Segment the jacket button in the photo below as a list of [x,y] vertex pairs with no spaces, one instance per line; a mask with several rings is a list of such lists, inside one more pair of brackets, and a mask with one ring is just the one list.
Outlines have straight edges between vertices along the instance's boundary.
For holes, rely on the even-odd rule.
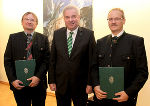
[[102,55],[99,55],[99,57],[102,57]]
[[44,48],[41,48],[41,52],[43,49]]

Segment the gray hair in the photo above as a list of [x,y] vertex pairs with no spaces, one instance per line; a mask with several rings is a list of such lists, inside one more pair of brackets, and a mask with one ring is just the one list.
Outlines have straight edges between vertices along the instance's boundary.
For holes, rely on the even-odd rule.
[[64,7],[63,12],[63,16],[66,10],[71,10],[72,9],[76,10],[77,14],[80,15],[80,9],[77,7],[73,5],[66,5],[68,6]]

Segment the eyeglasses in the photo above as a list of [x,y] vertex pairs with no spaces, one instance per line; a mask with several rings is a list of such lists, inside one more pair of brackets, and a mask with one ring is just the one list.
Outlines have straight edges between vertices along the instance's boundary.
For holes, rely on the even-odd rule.
[[25,21],[35,22],[35,20],[34,19],[24,18]]
[[124,18],[120,18],[116,17],[118,18],[108,18],[107,20],[111,22],[114,20],[115,21],[119,21],[123,19]]

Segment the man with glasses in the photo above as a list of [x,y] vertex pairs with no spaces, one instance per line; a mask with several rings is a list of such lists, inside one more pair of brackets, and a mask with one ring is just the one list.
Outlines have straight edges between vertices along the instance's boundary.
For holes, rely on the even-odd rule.
[[[37,32],[35,32],[35,30],[38,24],[38,19],[36,15],[34,13],[30,12],[26,12],[22,17],[22,24],[24,31],[12,34],[10,34],[10,35],[5,52],[4,57],[4,64],[6,72],[10,85],[10,89],[13,91],[17,106],[31,106],[32,103],[32,106],[45,106],[46,93],[47,85],[47,80],[46,75],[49,64],[49,55],[50,57],[49,42],[47,36],[44,36],[44,35]],[[32,60],[30,59],[34,59],[36,64],[34,74],[33,76],[25,80],[27,80],[31,82],[28,86],[24,86],[21,84],[25,84],[23,82],[17,79],[16,72],[15,61],[20,60]],[[21,71],[23,70],[18,70]]]
[[[95,69],[92,74],[93,78],[93,82],[94,90],[96,96],[96,100],[98,104],[98,106],[136,106],[136,104],[138,93],[143,86],[146,81],[148,77],[148,73],[147,60],[144,43],[144,39],[141,37],[127,33],[123,30],[123,26],[125,23],[125,18],[123,10],[119,8],[113,8],[108,14],[108,24],[110,29],[112,33],[98,40],[97,41],[97,49],[94,60]],[[124,67],[124,91],[116,92],[115,95],[116,97],[111,99],[107,99],[107,92],[101,90],[101,86],[99,82],[99,76],[98,67]]]

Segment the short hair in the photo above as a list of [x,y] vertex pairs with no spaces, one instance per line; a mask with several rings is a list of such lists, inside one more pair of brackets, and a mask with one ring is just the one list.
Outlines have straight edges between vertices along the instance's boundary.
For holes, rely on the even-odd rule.
[[35,13],[31,12],[26,12],[22,17],[22,22],[25,15],[26,17],[28,14],[32,14],[35,19],[36,19],[36,23],[38,24],[38,19]]
[[110,10],[108,14],[111,12],[116,10],[121,12],[122,14],[122,18],[125,19],[124,11],[120,8],[114,8]]
[[80,9],[77,7],[73,5],[66,5],[68,6],[64,7],[63,12],[63,16],[66,10],[68,10],[72,9],[76,10],[77,14],[80,15]]

